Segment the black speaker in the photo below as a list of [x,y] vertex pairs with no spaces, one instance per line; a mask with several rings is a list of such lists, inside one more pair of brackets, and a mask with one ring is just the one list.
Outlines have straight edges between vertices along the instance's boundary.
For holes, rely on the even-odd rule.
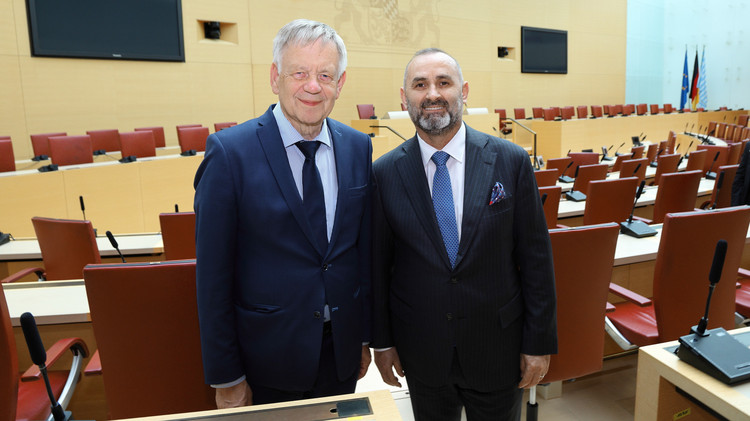
[[216,21],[210,21],[208,22],[204,22],[204,30],[205,38],[210,39],[220,39],[221,33],[220,22]]
[[507,56],[508,56],[509,52],[507,47],[498,47],[498,58],[503,58]]

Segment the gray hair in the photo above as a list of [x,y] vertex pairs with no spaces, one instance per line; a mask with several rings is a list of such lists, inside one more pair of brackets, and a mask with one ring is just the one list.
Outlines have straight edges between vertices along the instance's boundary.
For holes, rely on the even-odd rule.
[[273,42],[273,61],[280,70],[281,68],[281,58],[286,47],[290,45],[307,46],[319,40],[325,43],[333,43],[337,48],[339,59],[337,71],[337,78],[341,77],[345,70],[347,65],[347,53],[345,45],[342,39],[333,28],[323,23],[305,19],[297,19],[287,24],[279,30]]
[[459,86],[463,85],[464,81],[461,68],[459,64],[455,58],[443,50],[436,48],[426,48],[416,52],[407,64],[404,73],[404,80],[403,85],[405,90],[407,83],[407,77],[408,69],[413,60],[418,57],[423,55],[440,53],[444,54],[450,58],[454,63],[456,67],[458,73],[459,79]]

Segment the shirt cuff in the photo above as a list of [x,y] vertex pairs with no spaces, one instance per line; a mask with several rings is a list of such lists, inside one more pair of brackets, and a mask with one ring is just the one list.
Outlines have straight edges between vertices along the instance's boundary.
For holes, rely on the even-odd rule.
[[212,384],[211,387],[216,388],[227,388],[235,386],[246,380],[246,376],[244,375],[239,378],[231,382],[224,383],[220,384]]
[[379,352],[383,352],[391,349],[394,347],[387,347],[385,348],[373,348],[374,351]]

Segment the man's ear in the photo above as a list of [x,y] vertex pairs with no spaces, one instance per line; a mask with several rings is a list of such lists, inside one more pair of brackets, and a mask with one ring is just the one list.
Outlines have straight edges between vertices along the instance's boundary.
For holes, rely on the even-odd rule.
[[272,90],[273,93],[277,95],[279,94],[278,81],[278,79],[280,75],[276,63],[272,63],[270,70],[270,83]]

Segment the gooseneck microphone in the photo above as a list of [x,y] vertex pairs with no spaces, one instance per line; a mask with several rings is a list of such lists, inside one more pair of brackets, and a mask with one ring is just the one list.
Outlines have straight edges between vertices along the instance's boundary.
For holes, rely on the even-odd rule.
[[709,274],[709,283],[710,281],[709,291],[704,314],[697,326],[694,326],[691,331],[700,336],[706,336],[705,332],[707,327],[710,304],[713,292],[717,283],[719,282],[723,267],[727,249],[727,242],[723,239],[718,241],[716,247],[712,264]]
[[[642,164],[640,163],[638,163],[633,172],[631,176],[636,176],[636,175]],[[638,197],[642,193],[643,187],[642,185],[637,195]],[[632,219],[632,214],[631,217]]]
[[179,213],[179,209],[178,204],[176,204],[174,205],[175,213]]
[[615,154],[613,155],[617,156],[622,155],[617,151],[620,151],[618,150],[624,146],[626,142],[624,142],[615,150]]
[[628,235],[633,237],[640,238],[656,235],[657,233],[655,230],[643,222],[637,220],[633,221],[634,212],[637,202],[643,192],[645,185],[645,180],[641,181],[637,191],[632,209],[628,220],[620,223],[620,230],[622,234]]
[[86,220],[85,209],[84,199],[83,199],[82,195],[79,195],[79,198],[80,208],[82,212],[83,216],[83,220]]
[[55,421],[64,421],[66,417],[64,410],[55,397],[52,390],[47,372],[46,363],[47,358],[45,349],[39,334],[33,315],[28,312],[24,312],[21,316],[20,320],[23,333],[28,347],[32,362],[39,367],[41,373],[43,378],[49,399],[51,403],[51,412]]
[[126,261],[118,246],[118,244],[112,233],[108,230],[105,234],[113,247],[118,253],[123,263],[126,263]]
[[716,209],[718,206],[718,199],[720,196],[723,185],[723,183],[725,175],[725,171],[721,171],[716,182],[716,191],[715,198],[716,196],[716,201],[712,204],[711,209]]
[[712,180],[716,179],[716,173],[712,171],[715,164],[720,154],[720,151],[717,151],[709,169],[706,174],[705,178],[708,180]]
[[575,179],[565,175],[566,171],[573,165],[573,161],[571,161],[562,172],[559,178],[557,179],[561,182],[566,183],[573,183]]
[[543,207],[545,203],[548,196],[548,194],[547,193],[543,193],[541,197],[541,202]]

